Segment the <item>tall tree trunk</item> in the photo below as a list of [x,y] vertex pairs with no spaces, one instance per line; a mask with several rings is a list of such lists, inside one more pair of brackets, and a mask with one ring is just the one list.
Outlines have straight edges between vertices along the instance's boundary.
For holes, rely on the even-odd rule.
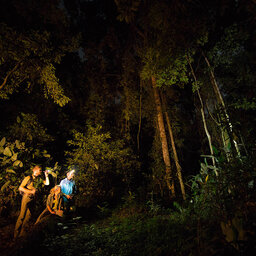
[[[212,145],[211,136],[208,130],[207,124],[206,122],[204,110],[204,106],[198,87],[196,90],[199,98],[201,107],[200,108],[202,119],[204,127],[204,128],[208,141],[210,152],[211,153],[213,166],[217,165],[215,163],[215,161],[214,154]],[[195,83],[197,83],[197,79],[194,71],[190,61],[188,57],[187,58],[188,62],[191,70],[191,72],[195,81]]]
[[161,101],[158,90],[156,86],[156,80],[154,76],[153,75],[151,79],[152,83],[153,91],[156,108],[157,113],[157,117],[160,135],[163,157],[165,165],[166,171],[166,177],[165,177],[168,189],[171,191],[171,196],[175,198],[175,194],[174,181],[172,175],[170,158],[168,146],[166,133],[164,125],[163,113],[162,108]]
[[168,113],[167,112],[166,105],[166,101],[164,96],[162,96],[164,108],[164,111],[166,119],[168,129],[171,141],[172,148],[174,157],[175,164],[177,169],[177,174],[179,181],[182,194],[183,198],[183,200],[186,200],[186,196],[185,189],[183,181],[182,174],[181,166],[180,166],[178,157],[174,140],[172,129]]
[[[240,154],[239,150],[237,146],[237,142],[233,140],[232,131],[232,125],[230,121],[229,115],[228,115],[226,107],[218,85],[213,71],[208,59],[204,53],[202,51],[202,54],[209,69],[211,81],[212,86],[216,96],[218,102],[221,107],[220,122],[221,126],[222,138],[224,147],[227,149],[230,143],[231,148],[231,152],[232,154],[236,151],[239,156]],[[227,158],[229,159],[229,157],[227,154]]]

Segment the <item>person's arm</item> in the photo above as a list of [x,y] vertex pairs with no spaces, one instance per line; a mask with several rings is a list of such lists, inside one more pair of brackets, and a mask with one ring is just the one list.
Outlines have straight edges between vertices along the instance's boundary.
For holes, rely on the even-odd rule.
[[48,204],[47,207],[47,208],[51,214],[55,214],[57,213],[53,210],[51,208]]
[[26,194],[30,194],[34,195],[36,191],[36,190],[35,188],[31,189],[28,189],[24,186],[26,186],[28,182],[31,177],[29,176],[27,176],[27,178],[26,176],[19,187],[19,191],[20,191]]
[[65,185],[65,180],[63,180],[60,182],[61,192],[61,193],[65,198],[70,199],[71,199],[71,196],[64,193],[63,191],[64,189],[63,188]]
[[46,204],[48,211],[52,214],[56,214],[56,213],[51,207],[52,198],[50,194],[47,199],[47,203]]
[[49,179],[48,171],[47,173],[46,171],[44,172],[45,176],[45,180],[43,181],[44,185],[49,185],[50,184]]
[[72,199],[77,193],[77,187],[75,181],[74,182],[72,194]]
[[72,193],[71,194],[66,196],[68,199],[72,199],[76,193],[76,185],[74,181],[73,180]]
[[72,199],[72,196],[74,195],[70,194],[72,195],[62,194],[68,199]]

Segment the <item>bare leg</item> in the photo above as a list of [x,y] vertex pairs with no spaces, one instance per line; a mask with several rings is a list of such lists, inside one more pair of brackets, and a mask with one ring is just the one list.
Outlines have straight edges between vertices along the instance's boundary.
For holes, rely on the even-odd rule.
[[40,214],[40,215],[37,219],[34,225],[38,224],[44,216],[49,215],[47,214],[51,214],[50,213],[47,208]]

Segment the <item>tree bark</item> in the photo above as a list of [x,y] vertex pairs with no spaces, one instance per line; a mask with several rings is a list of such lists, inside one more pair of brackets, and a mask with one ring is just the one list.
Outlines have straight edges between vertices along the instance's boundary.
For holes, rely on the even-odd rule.
[[179,181],[182,194],[183,198],[183,200],[186,200],[186,196],[185,189],[182,177],[182,172],[181,167],[179,163],[178,157],[174,140],[172,129],[168,114],[166,110],[165,109],[165,113],[167,125],[168,128],[171,141],[172,148],[174,157],[175,164],[177,169],[177,174]]
[[166,177],[165,177],[168,189],[171,191],[171,196],[175,198],[175,194],[174,181],[172,175],[170,158],[167,140],[166,131],[165,131],[163,115],[162,106],[158,90],[156,86],[156,80],[154,76],[151,77],[151,78],[155,103],[156,107],[158,124],[159,128],[161,143],[162,147],[163,159],[165,164],[166,172]]

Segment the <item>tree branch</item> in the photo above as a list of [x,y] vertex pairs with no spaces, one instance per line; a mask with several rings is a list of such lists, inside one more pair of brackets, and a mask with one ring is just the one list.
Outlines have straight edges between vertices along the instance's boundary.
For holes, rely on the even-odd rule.
[[21,62],[20,62],[16,64],[13,69],[9,71],[4,79],[3,83],[0,85],[0,90],[4,87],[7,82],[9,76],[17,69]]

